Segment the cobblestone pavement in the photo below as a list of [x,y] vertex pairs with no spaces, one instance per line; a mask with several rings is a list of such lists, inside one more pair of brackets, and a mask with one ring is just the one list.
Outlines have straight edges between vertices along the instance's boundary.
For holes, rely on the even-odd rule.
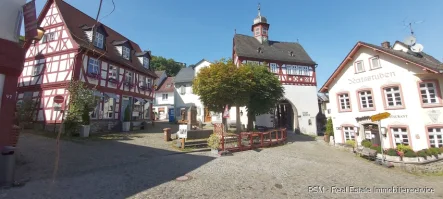
[[[21,138],[22,154],[28,162],[19,166],[19,171],[31,177],[31,180],[22,187],[0,190],[0,198],[31,198],[35,199],[44,198],[187,198],[353,198],[443,198],[443,177],[427,177],[411,175],[398,170],[385,168],[354,156],[348,152],[340,151],[317,142],[310,137],[299,135],[290,135],[291,143],[278,147],[234,153],[233,155],[216,158],[208,152],[190,153],[185,154],[150,145],[149,136],[141,133],[141,136],[126,140],[75,143],[67,141],[61,141],[60,166],[56,180],[52,181],[55,154],[54,149],[55,143],[53,139],[32,135],[25,135]],[[395,194],[353,193],[330,193],[333,186],[338,188],[349,186],[369,188],[377,187],[384,188],[395,186],[410,187],[426,187],[435,189],[435,193]],[[324,193],[309,193],[309,186],[324,186]],[[190,176],[188,181],[178,181],[174,179],[184,175]],[[158,133],[153,140],[162,141]]]

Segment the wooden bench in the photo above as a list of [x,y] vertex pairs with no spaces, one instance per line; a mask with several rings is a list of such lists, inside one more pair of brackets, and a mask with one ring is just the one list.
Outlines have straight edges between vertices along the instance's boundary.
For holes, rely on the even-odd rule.
[[364,147],[363,149],[357,150],[357,153],[361,156],[367,157],[372,160],[375,160],[376,159],[377,151],[369,148]]

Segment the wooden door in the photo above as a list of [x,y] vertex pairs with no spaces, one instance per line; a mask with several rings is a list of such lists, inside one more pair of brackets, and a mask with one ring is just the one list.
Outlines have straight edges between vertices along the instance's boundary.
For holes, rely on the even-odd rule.
[[209,112],[207,108],[205,108],[204,111],[205,119],[204,117],[204,122],[211,122],[212,118],[210,114],[210,110]]

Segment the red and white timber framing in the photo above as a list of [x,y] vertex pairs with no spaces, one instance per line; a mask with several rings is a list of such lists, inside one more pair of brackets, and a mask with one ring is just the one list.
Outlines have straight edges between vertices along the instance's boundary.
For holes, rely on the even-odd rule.
[[[122,100],[123,95],[151,100],[153,99],[154,94],[151,89],[139,87],[138,81],[144,76],[132,70],[134,86],[130,87],[124,84],[126,71],[130,71],[127,67],[123,67],[116,63],[100,58],[100,68],[101,74],[97,77],[91,77],[86,73],[88,57],[90,56],[99,57],[93,55],[85,54],[85,50],[80,50],[79,45],[74,41],[70,32],[67,28],[61,15],[55,3],[51,4],[48,9],[41,10],[44,15],[39,16],[40,27],[44,28],[46,33],[54,33],[54,38],[51,42],[42,40],[34,44],[31,44],[26,53],[24,68],[18,80],[17,85],[18,100],[22,100],[25,92],[32,92],[32,97],[37,103],[38,107],[34,114],[36,121],[48,123],[60,123],[62,119],[60,112],[53,111],[53,98],[57,95],[61,95],[65,97],[65,101],[62,105],[63,109],[68,107],[69,101],[69,94],[67,90],[67,86],[70,81],[74,79],[80,79],[88,84],[91,88],[94,87],[100,92],[114,93],[120,98],[116,99],[114,119],[120,119],[120,111],[119,104]],[[108,66],[113,66],[117,68],[118,73],[116,82],[109,81],[109,75],[110,71]],[[100,110],[103,110],[103,100],[100,104]]]
[[[238,65],[244,61],[254,61],[263,63],[267,63],[268,69],[268,70],[272,72],[272,71],[269,64],[274,63],[277,65],[277,69],[274,73],[279,79],[282,84],[284,85],[288,85],[311,86],[315,86],[317,85],[316,78],[315,65],[309,66],[298,63],[288,63],[277,61],[266,60],[251,58],[243,57],[239,57],[234,54],[234,62]],[[288,74],[286,69],[286,65],[293,65],[310,67],[310,72],[306,75],[296,75]]]

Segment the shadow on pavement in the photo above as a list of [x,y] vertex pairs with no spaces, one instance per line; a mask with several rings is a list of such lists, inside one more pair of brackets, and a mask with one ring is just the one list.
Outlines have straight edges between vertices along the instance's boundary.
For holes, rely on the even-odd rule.
[[296,142],[305,142],[316,141],[316,138],[308,135],[302,134],[298,134],[290,132],[288,132],[287,137],[287,142],[291,143]]
[[60,141],[60,154],[58,171],[54,184],[52,178],[56,153],[56,140],[31,134],[23,134],[20,139],[16,172],[16,180],[31,178],[29,182],[22,187],[15,188],[7,190],[7,198],[93,198],[110,196],[118,198],[126,198],[145,190],[173,180],[190,172],[211,161],[213,157],[186,154],[144,146],[135,145],[121,142],[115,140],[85,145],[67,141]]

